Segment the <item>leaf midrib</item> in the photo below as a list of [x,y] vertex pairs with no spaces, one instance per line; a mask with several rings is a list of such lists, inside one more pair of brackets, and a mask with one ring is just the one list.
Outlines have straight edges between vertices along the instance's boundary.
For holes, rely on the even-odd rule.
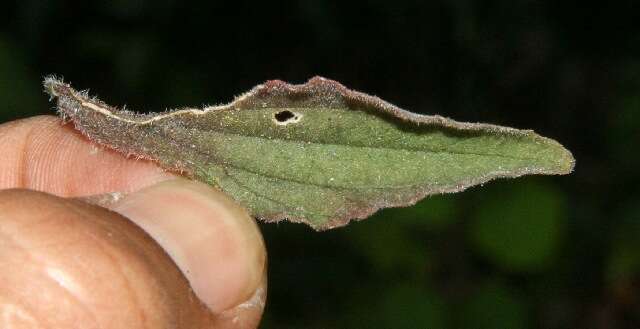
[[438,154],[439,153],[444,153],[456,155],[469,155],[489,157],[495,157],[518,160],[541,160],[540,158],[532,157],[527,157],[511,156],[503,154],[484,153],[443,150],[423,149],[407,147],[408,148],[397,148],[385,146],[374,146],[356,145],[332,143],[321,143],[313,141],[297,139],[288,139],[276,137],[270,138],[253,135],[228,132],[216,130],[212,130],[223,135],[229,135],[247,138],[252,138],[269,141],[279,141],[298,144],[309,145],[318,145],[335,146],[355,148],[379,150],[407,151],[414,152],[421,152]]

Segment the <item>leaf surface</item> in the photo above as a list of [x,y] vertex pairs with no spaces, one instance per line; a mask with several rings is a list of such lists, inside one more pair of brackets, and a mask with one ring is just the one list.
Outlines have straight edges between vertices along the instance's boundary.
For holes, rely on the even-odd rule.
[[126,154],[155,160],[166,169],[177,171],[225,191],[257,217],[269,221],[287,220],[306,223],[319,231],[348,224],[349,220],[366,218],[380,208],[410,205],[430,194],[454,192],[501,177],[514,177],[530,174],[568,174],[575,164],[571,153],[554,140],[540,136],[529,130],[519,130],[495,125],[457,122],[440,116],[420,115],[405,111],[378,98],[348,89],[334,81],[317,77],[301,85],[292,85],[276,80],[260,85],[226,105],[198,109],[190,108],[155,114],[140,114],[111,107],[55,78],[44,79],[45,90],[57,100],[58,111],[64,119],[73,121],[77,129],[94,141]]

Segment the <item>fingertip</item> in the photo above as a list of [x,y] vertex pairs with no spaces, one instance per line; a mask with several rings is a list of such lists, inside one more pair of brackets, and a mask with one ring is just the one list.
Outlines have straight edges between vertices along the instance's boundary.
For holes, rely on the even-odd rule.
[[264,278],[266,263],[266,252],[261,234],[255,222],[244,209],[223,193],[203,184],[183,179],[176,179],[158,184],[127,195],[121,200],[112,205],[111,208],[129,218],[146,231],[163,247],[176,263],[190,283],[196,295],[215,313],[220,313],[250,300],[264,283]]

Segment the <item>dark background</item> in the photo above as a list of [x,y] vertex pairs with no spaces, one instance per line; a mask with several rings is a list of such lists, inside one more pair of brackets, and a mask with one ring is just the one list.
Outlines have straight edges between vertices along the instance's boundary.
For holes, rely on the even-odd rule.
[[386,210],[366,221],[319,234],[302,225],[285,223],[261,225],[269,252],[269,295],[262,328],[640,328],[640,147],[640,33],[637,4],[632,1],[606,2],[600,6],[586,2],[504,0],[488,1],[369,1],[365,3],[311,0],[292,2],[193,1],[157,0],[82,2],[28,0],[3,3],[0,25],[0,122],[53,112],[40,84],[44,75],[56,73],[80,89],[88,88],[108,103],[141,111],[157,111],[175,107],[225,103],[268,78],[300,83],[315,75],[322,75],[415,112],[440,114],[463,121],[479,121],[530,129],[561,142],[574,153],[577,163],[575,172],[568,176],[530,177],[490,183],[459,194],[430,197],[412,208]]

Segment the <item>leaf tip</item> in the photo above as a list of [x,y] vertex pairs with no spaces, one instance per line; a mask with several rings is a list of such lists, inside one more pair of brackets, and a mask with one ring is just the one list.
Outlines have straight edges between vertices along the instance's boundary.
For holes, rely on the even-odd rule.
[[559,172],[560,175],[564,175],[572,173],[574,170],[576,161],[572,153],[567,149],[561,146],[563,152],[561,162],[561,169]]
[[549,174],[564,175],[571,174],[574,170],[576,161],[572,153],[565,147],[561,144],[555,140],[549,138],[541,137],[547,141],[546,145],[547,144],[550,148],[550,154],[553,160],[553,165]]

